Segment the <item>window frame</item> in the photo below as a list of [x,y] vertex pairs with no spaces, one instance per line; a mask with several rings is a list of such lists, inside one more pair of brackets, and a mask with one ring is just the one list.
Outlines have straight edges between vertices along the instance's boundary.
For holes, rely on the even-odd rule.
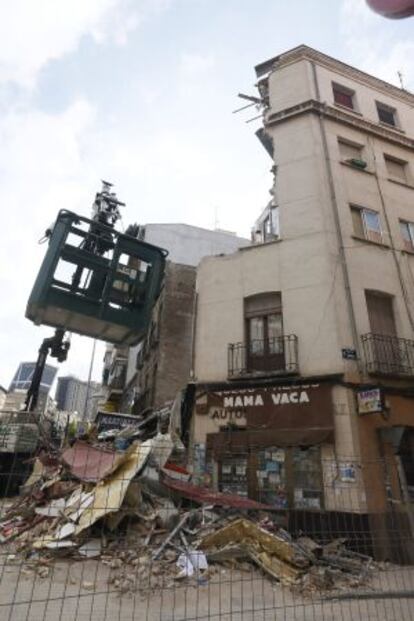
[[[399,219],[400,228],[401,236],[403,240],[404,246],[404,250],[410,252],[414,252],[414,223],[407,220]],[[408,234],[408,239],[404,236],[403,229],[406,225]]]
[[[364,235],[362,239],[360,234],[355,230],[354,222],[353,220],[353,225],[354,235],[359,239],[379,244],[384,244],[383,232],[381,224],[381,218],[379,212],[370,208],[354,204],[350,204],[351,217],[353,213],[358,212],[361,222]],[[370,215],[374,214],[377,218],[378,224],[378,229],[376,229],[369,227],[366,216]],[[377,234],[380,239],[374,239]]]
[[[333,98],[334,104],[343,108],[354,111],[354,112],[358,112],[356,101],[356,91],[346,86],[340,84],[336,82],[332,82],[332,86]],[[350,106],[338,100],[337,102],[336,93],[350,97],[352,105]]]
[[[366,161],[364,155],[364,150],[365,146],[347,139],[337,135],[338,148],[341,161],[347,162],[352,159],[357,159],[361,160]],[[358,150],[358,157],[354,157],[350,156],[348,157],[344,156],[341,152],[341,145],[352,148]]]
[[[285,362],[284,341],[284,332],[283,309],[282,297],[280,292],[271,291],[257,294],[244,298],[244,325],[245,335],[244,342],[246,349],[246,364],[249,369],[258,371],[263,370],[267,370],[266,365],[279,363],[280,367],[284,367]],[[253,322],[260,322],[262,327],[263,338],[252,338],[252,326]],[[273,317],[277,317],[277,320],[280,324],[280,334],[277,336],[271,336],[271,322]]]
[[[256,480],[254,485],[257,499],[261,502],[273,504],[270,496],[279,494],[282,501],[280,506],[274,505],[280,510],[290,510],[323,511],[325,507],[325,491],[323,481],[323,471],[321,450],[319,446],[308,446],[304,449],[298,446],[271,446],[260,448],[257,452]],[[269,487],[262,483],[257,473],[263,470],[266,454],[275,452],[284,454],[283,460],[279,460],[282,465],[277,471],[280,478],[280,483],[269,483]],[[300,457],[304,457],[307,452],[308,459],[313,462],[311,470],[297,467],[301,461]],[[312,485],[301,485],[309,475],[317,480],[316,488]],[[312,506],[310,500],[312,496],[319,499],[318,506]],[[295,491],[302,490],[303,495],[301,499]]]
[[[378,118],[378,122],[388,127],[400,128],[398,118],[397,109],[389,105],[379,101],[375,100],[376,107]],[[394,123],[390,123],[387,121],[382,119],[380,115],[381,110],[386,113],[391,113],[393,118]]]
[[[264,357],[282,353],[283,351],[283,338],[284,334],[283,323],[283,314],[281,308],[280,310],[270,311],[269,312],[245,317],[246,325],[246,343],[248,347],[249,356],[260,356]],[[281,327],[280,335],[276,337],[269,336],[269,318],[273,317],[277,317],[280,321]],[[251,323],[256,320],[262,320],[263,338],[261,339],[257,339],[251,338]],[[262,342],[261,348],[257,348],[258,342]],[[282,339],[278,342],[273,339]],[[256,341],[256,347],[253,345]]]
[[[396,182],[408,185],[408,161],[400,159],[391,155],[384,153],[383,155],[388,179],[392,179],[391,180]],[[402,180],[400,177],[393,175],[391,171],[390,173],[387,163],[388,161],[401,166],[403,173],[404,177]]]

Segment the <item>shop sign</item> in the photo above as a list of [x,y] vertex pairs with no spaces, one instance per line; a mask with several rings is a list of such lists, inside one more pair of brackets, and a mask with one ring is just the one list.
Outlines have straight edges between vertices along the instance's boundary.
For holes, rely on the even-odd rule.
[[383,408],[382,395],[380,388],[373,388],[371,389],[359,390],[357,393],[357,398],[358,412],[360,415],[378,412],[382,412]]
[[111,413],[100,410],[97,414],[94,421],[96,425],[99,432],[104,431],[111,429],[122,429],[128,426],[137,426],[140,421],[136,416],[132,416],[118,413]]
[[356,472],[355,465],[352,463],[343,463],[339,465],[339,473],[340,481],[343,482],[355,482],[356,480]]
[[300,429],[311,428],[315,430],[324,429],[333,429],[332,386],[327,384],[302,384],[261,386],[257,387],[249,387],[220,391],[212,391],[201,396],[200,401],[196,401],[196,413],[201,414],[208,414],[209,419],[216,424],[231,423],[242,424],[251,429],[281,428],[286,429]]
[[[300,408],[308,408],[317,402],[324,391],[319,384],[300,384],[302,385],[280,386],[257,388],[248,388],[231,391],[222,391],[209,394],[209,401],[210,407],[214,404],[217,408],[223,412],[245,413],[251,411],[258,411],[270,408],[273,410],[286,407],[295,409]],[[225,417],[223,413],[218,415]]]
[[236,422],[234,421],[241,422],[246,422],[246,416],[245,412],[238,410],[227,410],[220,408],[212,408],[209,413],[209,417],[213,420],[217,421]]
[[[265,401],[264,397],[260,392],[255,394],[232,395],[223,397],[223,406],[226,408],[249,407],[265,406]],[[310,402],[309,396],[307,390],[302,390],[279,391],[270,393],[270,397],[273,405],[308,403]]]

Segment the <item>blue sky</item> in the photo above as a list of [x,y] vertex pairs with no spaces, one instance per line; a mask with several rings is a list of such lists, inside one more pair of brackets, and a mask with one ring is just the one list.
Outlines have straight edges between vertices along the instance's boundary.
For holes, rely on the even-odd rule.
[[[34,358],[40,342],[51,331],[33,326],[24,317],[25,304],[45,249],[36,243],[61,207],[89,215],[91,201],[102,177],[115,182],[119,197],[127,202],[123,222],[184,222],[212,228],[217,217],[219,226],[248,236],[251,224],[269,199],[271,161],[253,134],[261,122],[244,122],[257,114],[254,107],[236,115],[231,112],[241,105],[237,92],[254,93],[255,65],[302,42],[398,85],[397,70],[403,71],[406,88],[414,89],[414,19],[394,21],[379,17],[366,8],[364,0],[139,0],[18,0],[4,4],[0,32],[0,189],[3,220],[3,239],[0,251],[0,273],[3,304],[0,308],[0,384],[8,385],[19,360]],[[75,337],[68,362],[60,370],[86,376],[92,341]],[[94,376],[98,376],[102,351],[100,347]]]

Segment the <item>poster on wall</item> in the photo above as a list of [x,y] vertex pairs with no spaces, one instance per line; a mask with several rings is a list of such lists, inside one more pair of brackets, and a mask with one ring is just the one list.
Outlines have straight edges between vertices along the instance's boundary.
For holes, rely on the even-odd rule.
[[382,412],[383,408],[383,403],[381,389],[379,388],[371,388],[357,391],[357,398],[358,414],[362,415],[367,414],[378,412]]

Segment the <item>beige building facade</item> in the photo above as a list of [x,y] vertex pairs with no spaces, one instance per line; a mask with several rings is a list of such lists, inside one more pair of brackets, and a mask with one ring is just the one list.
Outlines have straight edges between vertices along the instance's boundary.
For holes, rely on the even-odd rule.
[[[257,133],[272,156],[274,182],[268,220],[261,215],[256,243],[228,256],[204,258],[197,271],[197,304],[193,369],[197,390],[192,432],[194,452],[209,465],[210,475],[217,486],[259,497],[284,508],[353,514],[385,526],[391,509],[409,529],[410,516],[404,508],[414,482],[414,95],[305,46],[300,46],[256,67],[264,127]],[[245,465],[236,461],[245,452]],[[301,476],[314,468],[314,476]]]

